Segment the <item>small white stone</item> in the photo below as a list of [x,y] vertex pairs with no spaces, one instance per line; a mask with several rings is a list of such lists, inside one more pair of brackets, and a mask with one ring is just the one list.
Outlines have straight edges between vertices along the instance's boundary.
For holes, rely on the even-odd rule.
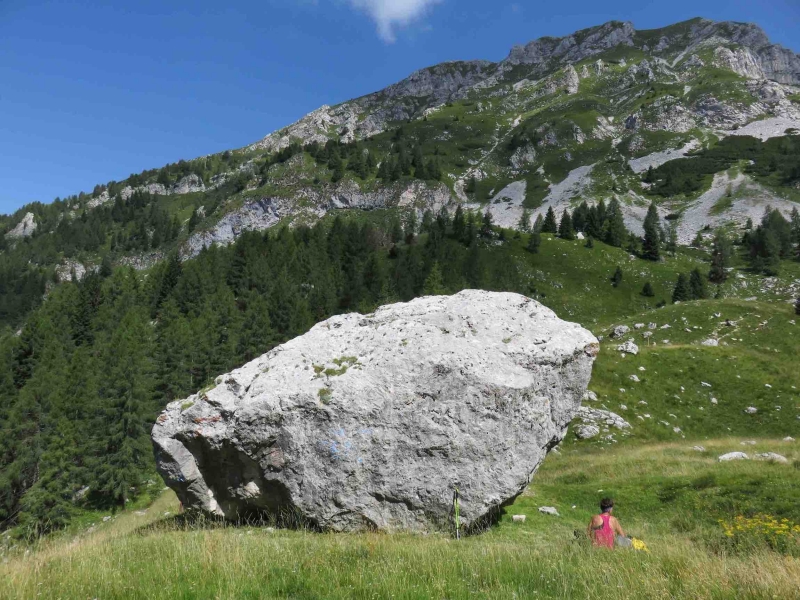
[[749,460],[749,456],[743,452],[731,452],[726,454],[719,456],[718,461],[723,462],[738,460]]
[[543,506],[544,507],[539,507],[538,509],[540,513],[549,515],[554,516],[560,516],[556,508],[555,507]]
[[771,452],[767,452],[765,453],[761,453],[754,456],[755,459],[784,464],[788,464],[788,459],[781,455]]

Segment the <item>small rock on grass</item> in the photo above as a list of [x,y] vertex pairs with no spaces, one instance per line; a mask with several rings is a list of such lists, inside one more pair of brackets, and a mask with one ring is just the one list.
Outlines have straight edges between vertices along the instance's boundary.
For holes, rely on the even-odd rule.
[[725,462],[737,460],[749,460],[749,456],[743,452],[730,452],[718,457],[719,462]]
[[540,513],[549,515],[554,516],[560,516],[560,515],[555,507],[543,506],[544,507],[539,507],[538,509]]
[[512,521],[516,523],[524,523],[526,520],[526,515],[522,514],[524,515],[512,515]]
[[783,456],[776,453],[770,452],[760,453],[755,455],[754,458],[758,460],[762,460],[766,461],[779,463],[783,464],[787,464],[789,462],[787,458]]
[[790,436],[788,436],[783,439],[784,442],[794,442],[795,440],[796,439]]
[[705,452],[706,450],[703,446],[697,445],[692,447],[692,450],[700,452]]
[[748,407],[743,411],[747,414],[756,414],[758,411],[758,409],[754,407],[750,406],[752,407]]

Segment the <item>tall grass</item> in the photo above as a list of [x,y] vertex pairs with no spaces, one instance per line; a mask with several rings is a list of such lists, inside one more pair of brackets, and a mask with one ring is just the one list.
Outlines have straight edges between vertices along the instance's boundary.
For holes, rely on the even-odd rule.
[[[737,443],[736,439],[709,442],[714,456],[701,456],[680,445],[627,446],[606,451],[574,449],[548,459],[530,489],[509,508],[499,525],[485,534],[456,541],[444,535],[321,534],[308,531],[212,524],[194,525],[163,513],[177,511],[177,501],[171,493],[164,494],[143,516],[130,512],[79,536],[45,540],[28,551],[20,548],[6,554],[0,567],[0,598],[197,598],[593,598],[795,598],[800,596],[800,560],[755,545],[747,552],[728,553],[724,547],[706,542],[723,534],[711,513],[728,510],[724,503],[715,504],[703,495],[712,486],[722,497],[737,491],[730,481],[745,481],[766,468],[762,463],[717,464],[713,457]],[[645,539],[652,553],[595,550],[573,536],[573,529],[583,529],[598,497],[610,491],[620,498],[617,514],[625,527]],[[671,509],[671,500],[659,506],[659,489],[685,481],[683,501]],[[796,486],[800,473],[789,464],[771,474]],[[538,514],[538,505],[554,503],[562,514],[561,518]],[[528,514],[525,524],[512,524],[510,515]],[[771,510],[768,496],[759,502],[759,510]],[[759,441],[766,448],[775,448],[781,442]],[[674,527],[676,515],[685,519],[684,527]],[[706,507],[688,513],[683,506]]]

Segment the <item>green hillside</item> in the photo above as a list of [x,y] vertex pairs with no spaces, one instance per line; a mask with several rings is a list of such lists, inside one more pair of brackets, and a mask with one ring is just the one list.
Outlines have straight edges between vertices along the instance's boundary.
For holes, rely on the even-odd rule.
[[[455,540],[446,535],[325,534],[275,529],[267,523],[233,527],[224,525],[188,523],[175,516],[178,507],[173,492],[166,492],[145,513],[128,511],[104,523],[98,515],[61,537],[42,542],[26,555],[23,546],[4,551],[0,572],[0,595],[5,598],[48,597],[77,598],[253,598],[274,597],[319,598],[539,597],[544,598],[791,598],[796,594],[800,573],[799,450],[777,440],[759,439],[756,450],[781,452],[794,461],[794,466],[752,462],[718,463],[715,455],[741,448],[738,438],[722,438],[706,442],[707,453],[692,451],[686,443],[627,445],[600,452],[590,448],[567,448],[547,459],[529,489],[505,512],[500,524],[482,535]],[[616,513],[627,532],[645,541],[650,552],[597,552],[572,534],[584,530],[601,494],[616,497]],[[760,513],[776,517],[777,527],[747,528]],[[729,538],[720,520],[745,526]],[[560,512],[558,517],[538,513],[538,506],[553,506]],[[513,513],[528,516],[524,523],[511,523]],[[794,536],[774,533],[785,523]],[[751,519],[735,521],[737,514]]]

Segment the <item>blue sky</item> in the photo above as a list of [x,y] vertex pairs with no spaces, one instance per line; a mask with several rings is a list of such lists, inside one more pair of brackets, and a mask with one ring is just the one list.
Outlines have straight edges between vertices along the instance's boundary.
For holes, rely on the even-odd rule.
[[31,200],[47,202],[147,168],[246,145],[325,103],[332,104],[380,89],[419,68],[450,59],[503,59],[512,45],[546,35],[561,35],[613,19],[631,20],[638,29],[657,27],[694,17],[758,22],[774,41],[800,51],[800,2],[796,0],[753,0],[668,1],[628,0],[548,2],[456,0],[264,0],[192,1],[0,0],[0,212],[10,213]]

